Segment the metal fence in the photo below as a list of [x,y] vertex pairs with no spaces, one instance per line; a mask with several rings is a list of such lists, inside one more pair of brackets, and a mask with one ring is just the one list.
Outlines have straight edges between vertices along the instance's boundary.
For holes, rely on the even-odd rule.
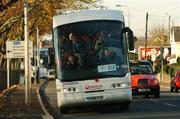
[[[9,78],[10,82],[10,87],[16,84],[19,84],[20,80],[20,74],[24,74],[24,70],[12,70],[11,69]],[[0,68],[0,92],[1,92],[6,89],[7,89],[7,70],[1,70]]]

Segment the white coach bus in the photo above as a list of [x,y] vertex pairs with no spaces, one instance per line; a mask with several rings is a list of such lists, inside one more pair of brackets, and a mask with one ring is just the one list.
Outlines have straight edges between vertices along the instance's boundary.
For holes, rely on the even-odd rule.
[[53,19],[53,44],[55,53],[56,71],[56,77],[57,99],[59,108],[62,113],[67,113],[69,108],[76,106],[101,105],[118,104],[123,109],[128,110],[132,99],[131,82],[129,66],[129,62],[128,51],[134,50],[133,32],[127,27],[125,27],[125,23],[122,11],[114,10],[85,10],[83,11],[73,11],[66,14],[54,16]]

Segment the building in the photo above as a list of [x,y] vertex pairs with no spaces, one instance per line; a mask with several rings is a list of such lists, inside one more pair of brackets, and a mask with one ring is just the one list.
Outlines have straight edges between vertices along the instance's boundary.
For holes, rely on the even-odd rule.
[[172,58],[170,62],[172,63],[176,63],[177,58],[180,57],[180,51],[179,53],[180,49],[180,26],[175,26],[171,29],[170,40],[171,48],[171,52]]
[[154,62],[160,62],[161,58],[163,58],[166,63],[169,63],[170,62],[171,50],[171,46],[161,46],[163,47],[159,46],[147,46],[146,50],[144,46],[139,46],[138,49],[138,59],[140,60],[145,59],[149,59]]

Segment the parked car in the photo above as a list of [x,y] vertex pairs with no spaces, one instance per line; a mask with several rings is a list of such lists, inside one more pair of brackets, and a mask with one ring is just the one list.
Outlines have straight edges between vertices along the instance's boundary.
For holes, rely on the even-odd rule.
[[46,68],[42,67],[44,68],[39,68],[39,76],[38,74],[39,78],[40,79],[47,79],[47,75],[48,71],[47,73],[47,68]]
[[50,69],[48,72],[47,77],[48,80],[55,80],[55,70],[54,69]]
[[178,91],[180,88],[180,69],[178,69],[175,73],[175,74],[172,78],[172,79],[170,83],[170,91],[172,92],[176,91],[174,92],[178,92]]
[[149,97],[149,95],[153,95],[158,98],[159,96],[160,98],[160,86],[159,81],[156,77],[156,73],[153,72],[152,64],[148,61],[144,60],[140,60],[136,61],[130,61],[131,78],[132,84],[132,91],[133,95],[146,95],[144,96]]

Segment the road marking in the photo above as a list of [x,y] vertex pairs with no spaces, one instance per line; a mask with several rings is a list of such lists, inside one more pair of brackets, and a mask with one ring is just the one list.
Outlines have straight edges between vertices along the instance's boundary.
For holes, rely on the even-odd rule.
[[161,101],[158,100],[150,99],[150,101],[158,103]]
[[[160,117],[172,117],[177,116],[175,117],[180,116],[180,114],[166,114],[168,113],[164,114],[163,113],[161,114],[156,114],[144,115],[140,114],[142,115],[133,115],[127,116],[129,115],[123,116],[118,116],[120,115],[116,116],[112,116],[111,119],[127,119],[132,118],[130,119],[137,118],[135,119],[144,118],[148,118],[157,117],[155,118]],[[104,118],[99,118],[102,119],[109,119],[109,117],[102,117]]]
[[[175,107],[177,106],[169,103],[162,103],[165,105],[173,107]],[[150,101],[158,103],[161,101],[158,100],[150,99]]]
[[177,106],[172,104],[166,103],[163,104],[170,106],[175,107]]

